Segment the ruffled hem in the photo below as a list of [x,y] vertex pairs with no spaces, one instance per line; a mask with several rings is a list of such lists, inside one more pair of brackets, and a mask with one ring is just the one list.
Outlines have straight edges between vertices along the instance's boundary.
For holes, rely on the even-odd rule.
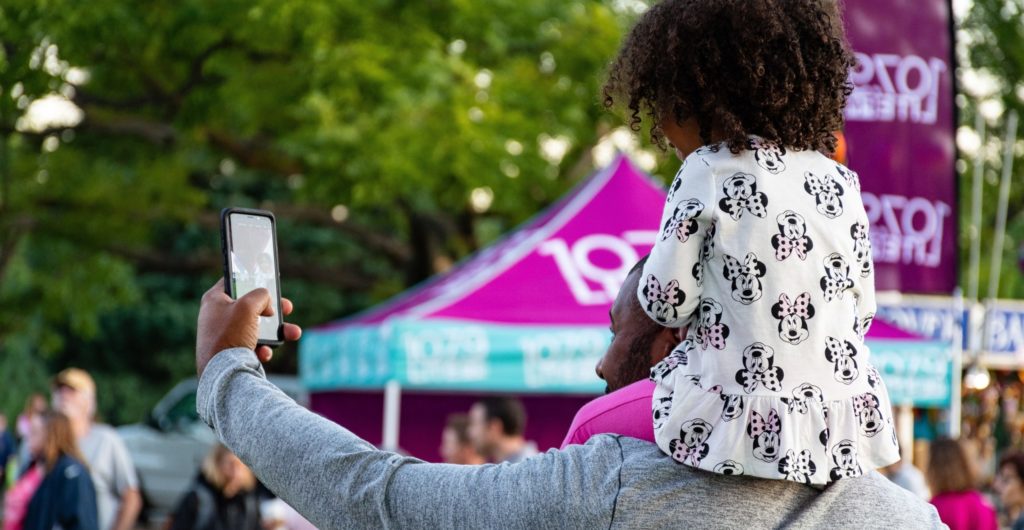
[[[718,387],[703,389],[699,375],[674,370],[656,384],[653,402],[656,442],[663,451],[681,464],[720,474],[745,475],[817,485],[826,485],[841,478],[861,475],[899,460],[898,444],[888,392],[880,378],[871,377],[869,391],[840,400],[822,401],[820,389],[807,383],[799,388],[802,398],[721,393]],[[869,372],[878,375],[870,366]]]

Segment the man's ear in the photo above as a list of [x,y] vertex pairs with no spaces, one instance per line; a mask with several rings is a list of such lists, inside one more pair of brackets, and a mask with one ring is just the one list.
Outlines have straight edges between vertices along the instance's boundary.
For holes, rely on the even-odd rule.
[[488,434],[493,434],[494,436],[499,438],[504,436],[504,427],[502,421],[498,418],[491,418],[487,423],[487,430]]
[[652,349],[652,366],[669,355],[682,340],[686,333],[687,328],[673,328],[661,327],[657,333],[654,345]]
[[673,338],[676,344],[673,344],[673,348],[681,342],[685,337],[688,331],[688,326],[684,327],[678,328],[670,328],[673,332]]

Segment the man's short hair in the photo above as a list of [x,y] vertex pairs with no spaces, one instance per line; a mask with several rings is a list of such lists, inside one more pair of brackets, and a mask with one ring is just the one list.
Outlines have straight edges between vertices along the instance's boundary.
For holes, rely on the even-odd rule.
[[521,435],[525,432],[526,416],[525,408],[519,400],[511,397],[492,396],[481,399],[478,403],[483,407],[485,419],[488,423],[495,419],[501,421],[503,433],[507,436],[516,436]]
[[637,272],[640,272],[643,267],[647,261],[650,255],[648,254],[639,259],[639,260],[630,270],[627,274],[627,277]]

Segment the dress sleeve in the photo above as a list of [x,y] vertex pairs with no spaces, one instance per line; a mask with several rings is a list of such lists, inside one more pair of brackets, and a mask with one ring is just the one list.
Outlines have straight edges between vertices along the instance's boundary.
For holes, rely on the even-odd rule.
[[699,303],[702,287],[700,267],[695,267],[701,257],[702,246],[714,216],[715,181],[711,165],[701,156],[693,154],[686,159],[674,180],[661,220],[659,235],[644,266],[637,293],[642,308],[652,319],[666,327],[681,327],[686,324]]
[[853,243],[853,252],[856,262],[854,275],[856,289],[855,296],[857,322],[854,323],[854,328],[862,340],[867,333],[876,312],[875,281],[873,258],[869,233],[869,222],[866,216],[851,225],[850,232]]

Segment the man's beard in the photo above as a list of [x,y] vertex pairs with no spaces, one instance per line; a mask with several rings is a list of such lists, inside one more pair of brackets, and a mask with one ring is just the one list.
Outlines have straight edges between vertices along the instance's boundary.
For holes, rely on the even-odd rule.
[[[651,368],[650,363],[650,352],[656,336],[656,332],[639,334],[631,342],[627,350],[627,356],[622,365],[619,374],[606,386],[605,393],[609,393],[649,377]],[[613,383],[616,387],[612,388]]]

